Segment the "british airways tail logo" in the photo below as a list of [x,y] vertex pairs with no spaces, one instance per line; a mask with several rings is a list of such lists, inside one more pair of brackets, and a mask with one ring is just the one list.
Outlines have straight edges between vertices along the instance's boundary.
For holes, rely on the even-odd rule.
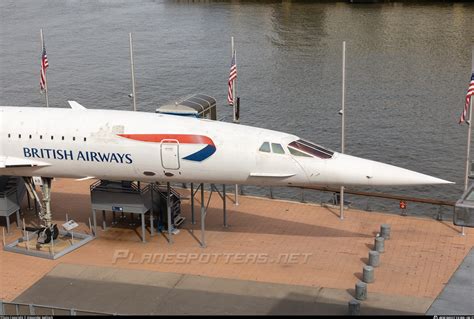
[[118,134],[119,136],[130,139],[138,141],[160,143],[167,140],[175,140],[182,144],[202,144],[207,145],[198,151],[187,156],[181,159],[200,162],[208,158],[213,155],[216,151],[216,147],[212,139],[206,136],[200,135],[178,134]]

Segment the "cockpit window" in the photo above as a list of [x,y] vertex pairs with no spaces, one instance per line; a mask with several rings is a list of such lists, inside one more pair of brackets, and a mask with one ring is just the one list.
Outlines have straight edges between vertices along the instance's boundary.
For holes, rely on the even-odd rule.
[[270,147],[270,146],[269,142],[264,142],[261,146],[259,150],[259,151],[264,152],[270,153],[271,152]]
[[288,147],[289,152],[293,155],[297,156],[306,157],[312,157],[312,156],[303,152],[299,151],[294,148],[290,147]]
[[315,156],[319,158],[326,159],[332,158],[334,152],[330,150],[324,148],[320,146],[307,141],[301,139],[296,141],[292,142],[288,145],[289,149],[293,148],[308,154]]
[[285,154],[285,152],[281,144],[276,143],[272,143],[272,149],[273,153],[280,154]]

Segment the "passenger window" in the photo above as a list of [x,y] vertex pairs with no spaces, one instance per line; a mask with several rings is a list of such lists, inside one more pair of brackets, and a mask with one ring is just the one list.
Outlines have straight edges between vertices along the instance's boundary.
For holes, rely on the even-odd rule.
[[259,151],[264,152],[270,153],[271,152],[270,147],[270,146],[269,142],[264,142],[261,146],[259,150]]
[[293,155],[297,156],[306,157],[313,157],[307,154],[290,147],[288,147],[289,152]]
[[280,154],[285,154],[285,152],[281,144],[276,143],[272,143],[272,149],[273,153]]

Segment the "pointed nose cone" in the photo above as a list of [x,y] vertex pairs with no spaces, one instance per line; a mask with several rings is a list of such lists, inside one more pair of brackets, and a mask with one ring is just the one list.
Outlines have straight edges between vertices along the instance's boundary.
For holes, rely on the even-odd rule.
[[372,181],[368,182],[372,185],[391,185],[395,186],[400,185],[426,185],[449,184],[455,184],[452,182],[448,181],[424,174],[402,168],[378,162],[373,162],[373,174],[369,179]]
[[356,185],[379,186],[397,186],[451,184],[455,183],[402,168],[391,165],[347,155],[343,154],[339,154],[334,160],[334,164],[343,169],[344,174],[339,175],[342,185]]

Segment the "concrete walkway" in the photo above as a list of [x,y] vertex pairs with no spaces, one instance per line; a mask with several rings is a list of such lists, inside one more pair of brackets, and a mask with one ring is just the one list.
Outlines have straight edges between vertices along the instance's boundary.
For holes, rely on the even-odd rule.
[[474,315],[474,248],[472,248],[470,252],[459,267],[441,293],[435,300],[427,312],[427,315]]
[[[59,264],[49,273],[17,298],[14,302],[31,303],[93,311],[122,314],[188,314],[211,315],[227,314],[232,315],[254,315],[279,314],[297,315],[320,314],[343,315],[348,313],[347,300],[353,298],[346,290],[278,284],[190,275],[137,270],[129,270],[105,267]],[[398,305],[403,309],[407,309],[407,303],[412,304],[408,307],[417,311],[417,306],[412,298],[399,298],[395,300],[377,293],[362,305],[362,314],[411,314],[394,308]],[[392,305],[385,304],[388,308],[383,309],[377,308],[383,299],[391,301]]]

